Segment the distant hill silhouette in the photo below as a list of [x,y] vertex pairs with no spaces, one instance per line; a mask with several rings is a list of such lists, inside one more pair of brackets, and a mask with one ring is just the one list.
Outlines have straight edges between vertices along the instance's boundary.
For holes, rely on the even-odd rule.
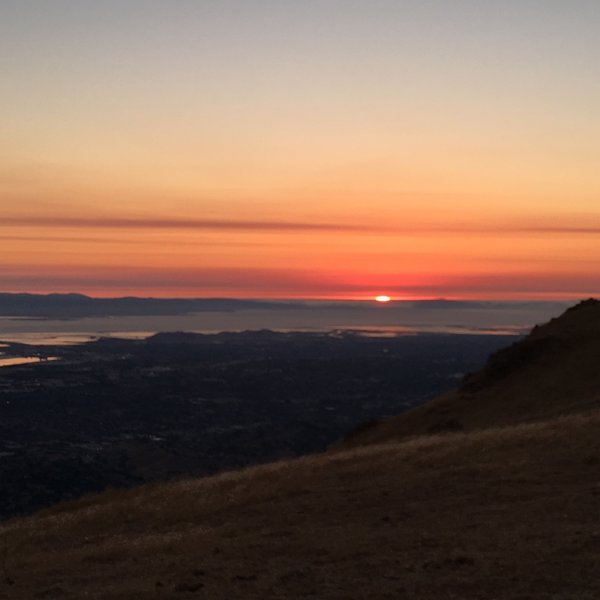
[[109,298],[94,298],[80,294],[20,294],[0,293],[0,316],[31,317],[61,319],[68,319],[99,316],[143,316],[182,315],[197,312],[217,311],[222,312],[249,309],[268,309],[273,310],[291,306],[302,308],[303,304],[221,298],[175,299],[127,297]]
[[130,598],[299,599],[522,600],[595,600],[600,597],[600,486],[600,422],[598,361],[600,340],[600,303],[589,300],[531,332],[525,340],[494,355],[483,370],[466,378],[459,390],[423,408],[359,431],[334,452],[198,479],[108,493],[57,506],[32,517],[10,521],[0,527],[0,598],[99,598],[110,600]]

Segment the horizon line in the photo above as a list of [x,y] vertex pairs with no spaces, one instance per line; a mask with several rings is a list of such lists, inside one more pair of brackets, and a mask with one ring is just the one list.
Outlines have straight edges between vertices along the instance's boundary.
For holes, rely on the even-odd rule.
[[[0,297],[11,296],[60,297],[77,297],[95,300],[133,300],[198,301],[216,301],[279,302],[321,302],[375,303],[376,294],[357,297],[323,296],[230,296],[217,295],[205,296],[150,296],[126,294],[122,295],[94,295],[87,293],[71,291],[67,292],[0,291]],[[575,302],[595,297],[588,294],[576,294],[557,298],[523,297],[515,296],[511,298],[501,297],[475,297],[441,296],[390,297],[390,303],[432,302],[483,303],[540,302],[551,303]]]

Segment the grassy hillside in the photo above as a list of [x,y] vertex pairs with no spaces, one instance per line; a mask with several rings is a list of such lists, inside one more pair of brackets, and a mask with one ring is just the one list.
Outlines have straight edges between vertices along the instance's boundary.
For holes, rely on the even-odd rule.
[[73,598],[115,599],[156,598],[351,598],[592,600],[600,597],[600,434],[600,412],[568,417],[553,421],[474,433],[424,437],[410,441],[311,457],[209,478],[106,494],[47,511],[32,518],[6,523],[0,530],[0,544],[4,545],[3,577],[11,580],[0,585],[1,598]]
[[[600,305],[587,303],[536,331],[521,345],[497,354],[483,371],[467,380],[459,392],[436,402],[429,413],[407,415],[406,427],[400,418],[370,430],[388,443],[373,443],[378,437],[338,451],[199,479],[108,493],[64,504],[25,519],[17,519],[0,524],[0,599],[38,598],[115,600],[200,598],[213,599],[285,599],[538,600],[597,600],[600,596],[600,409],[598,403],[597,355],[598,331],[589,319],[596,319]],[[415,437],[412,426],[427,431],[441,416],[462,420],[464,430]]]
[[349,436],[338,447],[350,447],[384,442],[420,435],[450,431],[466,431],[543,420],[600,408],[600,301],[588,300],[568,310],[561,316],[544,325],[535,327],[526,339],[494,354],[482,370],[465,378],[459,389],[438,399],[395,418],[363,427]]

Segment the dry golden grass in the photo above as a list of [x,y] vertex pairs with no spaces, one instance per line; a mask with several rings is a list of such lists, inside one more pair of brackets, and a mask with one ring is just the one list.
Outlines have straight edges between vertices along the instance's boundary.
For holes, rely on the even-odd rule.
[[600,594],[600,411],[543,422],[483,431],[432,436],[289,461],[206,478],[108,493],[59,506],[30,518],[10,521],[0,526],[1,579],[0,598],[129,599],[171,598],[250,599],[324,598],[331,599],[597,600]]

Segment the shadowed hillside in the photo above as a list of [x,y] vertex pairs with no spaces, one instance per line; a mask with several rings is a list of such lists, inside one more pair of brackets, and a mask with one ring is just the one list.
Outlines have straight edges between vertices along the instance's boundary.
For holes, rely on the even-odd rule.
[[414,436],[449,431],[464,431],[548,419],[567,414],[580,413],[600,408],[600,300],[586,300],[544,325],[535,327],[526,338],[492,355],[482,370],[466,377],[458,389],[430,403],[388,420],[363,426],[337,446],[342,447],[378,443]]
[[600,447],[600,415],[565,417],[556,421],[474,433],[427,437],[389,446],[373,446],[344,453],[316,456],[203,479],[108,494],[56,508],[29,519],[10,522],[0,529],[0,539],[7,549],[5,571],[13,585],[0,584],[1,598],[137,599],[156,598],[258,599],[269,598],[410,598],[415,600],[468,599],[594,600],[600,597],[599,463]]
[[[292,598],[450,600],[596,600],[600,595],[600,414],[595,363],[600,305],[589,301],[535,331],[525,341],[493,356],[485,370],[468,378],[457,393],[437,401],[425,416],[406,415],[406,421],[431,430],[445,404],[447,418],[462,419],[465,431],[417,436],[398,418],[357,435],[372,436],[386,426],[388,443],[366,445],[205,478],[102,494],[55,507],[26,519],[15,519],[0,526],[0,598],[121,599],[288,599]],[[474,407],[473,418],[467,410],[467,397]]]

